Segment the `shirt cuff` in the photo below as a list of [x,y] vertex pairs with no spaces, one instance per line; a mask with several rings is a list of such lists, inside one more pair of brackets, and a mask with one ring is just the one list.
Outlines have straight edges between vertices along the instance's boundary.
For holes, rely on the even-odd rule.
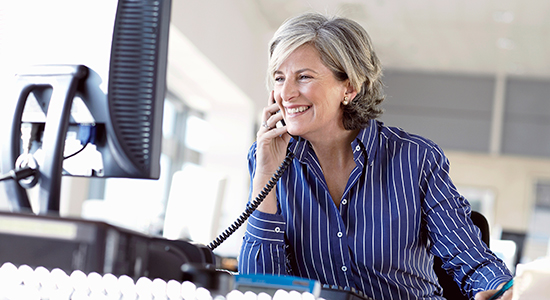
[[497,289],[500,284],[505,283],[512,279],[512,276],[506,275],[501,275],[494,278],[490,281],[489,282],[486,289],[489,290],[493,290]]
[[284,243],[284,231],[286,227],[286,223],[282,215],[278,214],[270,214],[266,213],[256,210],[252,214],[248,220],[247,230],[247,234],[254,238],[259,239],[263,241],[278,242]]

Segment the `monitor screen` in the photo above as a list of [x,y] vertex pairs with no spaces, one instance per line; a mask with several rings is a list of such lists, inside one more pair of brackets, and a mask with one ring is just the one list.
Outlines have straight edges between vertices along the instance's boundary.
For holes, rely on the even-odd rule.
[[31,161],[39,167],[37,176],[19,181],[3,181],[13,210],[31,208],[25,190],[28,185],[39,184],[40,212],[54,212],[59,210],[61,175],[157,179],[160,174],[160,162],[162,135],[162,121],[166,82],[167,55],[171,0],[86,0],[24,1],[4,3],[1,19],[3,30],[1,34],[3,74],[1,78],[6,88],[0,91],[1,100],[6,112],[3,125],[8,130],[2,143],[2,174],[27,165]]

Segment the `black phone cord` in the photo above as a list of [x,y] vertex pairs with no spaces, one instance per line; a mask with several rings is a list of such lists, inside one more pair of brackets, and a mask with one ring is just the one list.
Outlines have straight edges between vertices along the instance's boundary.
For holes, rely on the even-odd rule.
[[207,246],[210,250],[214,250],[230,236],[241,226],[245,223],[245,222],[263,201],[274,187],[294,158],[295,157],[294,152],[288,151],[287,155],[277,170],[256,198],[247,205],[244,211],[234,223],[229,226],[229,227]]
[[9,180],[7,179],[12,179],[16,181],[27,178],[27,177],[34,176],[39,172],[36,168],[28,167],[23,167],[25,168],[11,170],[6,174],[4,174],[0,175],[0,181]]

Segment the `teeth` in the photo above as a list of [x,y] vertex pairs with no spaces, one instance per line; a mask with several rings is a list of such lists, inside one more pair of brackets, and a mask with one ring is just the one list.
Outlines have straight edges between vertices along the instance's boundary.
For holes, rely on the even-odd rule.
[[288,113],[297,113],[305,111],[310,108],[306,106],[302,106],[304,107],[290,108],[287,109]]

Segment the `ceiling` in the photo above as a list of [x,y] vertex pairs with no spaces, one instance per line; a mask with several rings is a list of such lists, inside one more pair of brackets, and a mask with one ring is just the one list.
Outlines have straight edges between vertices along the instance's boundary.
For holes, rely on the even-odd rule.
[[[371,36],[380,57],[387,67],[441,71],[488,73],[502,72],[521,75],[546,76],[550,75],[550,1],[542,0],[497,0],[493,1],[475,0],[424,0],[394,1],[380,0],[332,1],[260,0],[258,13],[266,17],[274,28],[287,17],[312,8],[317,11],[331,11],[358,21],[365,27]],[[284,4],[282,9],[278,9],[280,4]]]
[[361,23],[370,34],[378,55],[386,69],[401,69],[434,72],[453,72],[477,74],[494,74],[550,78],[550,0],[403,0],[399,1],[379,0],[244,0],[223,1],[211,0],[196,1],[190,0],[173,0],[173,13],[172,22],[213,62],[250,97],[262,107],[267,94],[264,83],[268,41],[277,28],[285,19],[305,11],[315,11],[349,17]]

